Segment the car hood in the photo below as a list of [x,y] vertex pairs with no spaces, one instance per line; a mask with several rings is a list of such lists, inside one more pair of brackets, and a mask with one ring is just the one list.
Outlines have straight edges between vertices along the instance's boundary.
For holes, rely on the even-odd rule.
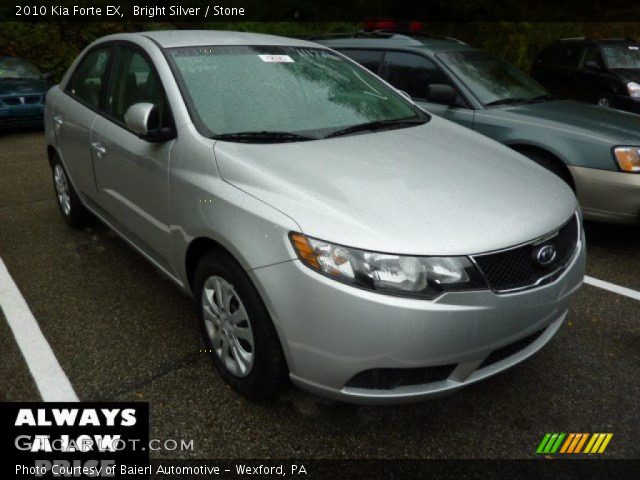
[[640,142],[640,115],[630,113],[618,110],[567,100],[552,101],[511,107],[485,111],[492,115],[496,115],[516,121],[527,121],[565,131],[572,131],[602,140],[613,145]]
[[615,72],[623,81],[628,82],[633,82],[640,83],[640,69],[614,69],[613,72]]
[[565,183],[533,162],[492,140],[438,117],[433,117],[429,123],[415,127],[314,141],[264,145],[216,142],[214,147],[217,164],[223,179],[291,217],[306,235],[349,246],[383,252],[422,255],[456,255],[486,252],[527,242],[556,228],[568,219],[576,207],[575,197]]
[[0,80],[0,95],[12,95],[35,94],[44,94],[49,89],[50,85],[44,80]]

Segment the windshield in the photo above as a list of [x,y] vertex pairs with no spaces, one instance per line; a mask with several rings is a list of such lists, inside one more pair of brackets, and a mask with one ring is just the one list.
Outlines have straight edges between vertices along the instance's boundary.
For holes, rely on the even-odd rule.
[[469,51],[442,53],[438,54],[438,58],[459,78],[484,105],[515,103],[524,103],[541,99],[550,98],[549,93],[540,85],[525,73],[501,59],[485,52]]
[[[328,50],[310,48],[250,46],[202,47],[172,48],[168,51],[182,89],[200,131],[208,136],[234,140],[233,135],[253,133],[255,138],[263,138],[272,131],[284,140],[320,138],[350,127],[380,122],[388,125],[398,120],[423,122],[429,117],[376,77],[354,63]],[[411,124],[396,122],[396,129]]]
[[602,54],[607,65],[612,69],[640,69],[640,46],[634,45],[607,45],[601,47]]
[[0,58],[0,79],[30,79],[37,80],[43,78],[38,70],[38,69],[25,60],[17,58]]

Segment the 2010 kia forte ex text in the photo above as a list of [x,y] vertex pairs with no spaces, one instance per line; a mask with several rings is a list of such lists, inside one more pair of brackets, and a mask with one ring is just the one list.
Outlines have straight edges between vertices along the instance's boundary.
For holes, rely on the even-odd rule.
[[97,216],[195,299],[204,338],[218,373],[241,394],[254,398],[271,397],[288,377],[301,388],[329,397],[353,402],[386,403],[416,400],[454,390],[504,370],[532,355],[550,340],[561,325],[584,277],[585,253],[580,211],[571,189],[558,177],[499,143],[419,109],[401,93],[341,54],[310,42],[256,34],[203,31],[162,31],[108,36],[89,45],[46,99],[46,145],[59,207],[65,220],[74,228]]

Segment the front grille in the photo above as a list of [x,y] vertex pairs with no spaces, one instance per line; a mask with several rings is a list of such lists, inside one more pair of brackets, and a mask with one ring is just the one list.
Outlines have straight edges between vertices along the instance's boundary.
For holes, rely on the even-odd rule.
[[[546,236],[544,240],[540,240],[521,246],[497,252],[473,256],[474,260],[484,275],[491,289],[498,292],[522,289],[540,284],[544,278],[553,278],[565,268],[573,256],[578,242],[579,228],[578,219],[575,215],[556,232]],[[539,249],[548,245],[554,247],[556,252],[555,258],[548,266],[541,266],[535,257]]]
[[348,381],[345,387],[380,390],[391,390],[398,387],[404,386],[423,385],[447,379],[453,371],[457,365],[453,365],[417,368],[382,368],[365,370],[357,374]]
[[534,342],[544,332],[544,328],[526,337],[491,352],[487,358],[477,368],[478,370],[507,358],[523,350]]
[[0,97],[0,101],[7,105],[12,106],[27,105],[40,104],[44,96],[40,95],[28,95],[26,96],[12,96]]
[[25,96],[24,99],[24,103],[27,104],[37,104],[41,102],[42,98],[42,96],[40,95],[34,95],[30,96]]
[[0,100],[7,105],[15,106],[16,105],[20,105],[22,104],[19,98],[17,97],[3,97],[5,98],[0,98]]

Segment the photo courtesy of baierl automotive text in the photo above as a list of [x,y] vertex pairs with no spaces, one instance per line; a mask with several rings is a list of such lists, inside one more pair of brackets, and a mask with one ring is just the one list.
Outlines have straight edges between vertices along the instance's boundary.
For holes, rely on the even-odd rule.
[[0,379],[0,441],[7,455],[0,463],[8,478],[69,477],[168,478],[274,476],[314,478],[474,478],[479,470],[502,479],[506,468],[514,478],[638,478],[640,465],[640,7],[622,0],[606,7],[579,0],[543,1],[538,10],[508,2],[426,2],[422,7],[397,4],[256,2],[108,3],[97,1],[0,6]]

